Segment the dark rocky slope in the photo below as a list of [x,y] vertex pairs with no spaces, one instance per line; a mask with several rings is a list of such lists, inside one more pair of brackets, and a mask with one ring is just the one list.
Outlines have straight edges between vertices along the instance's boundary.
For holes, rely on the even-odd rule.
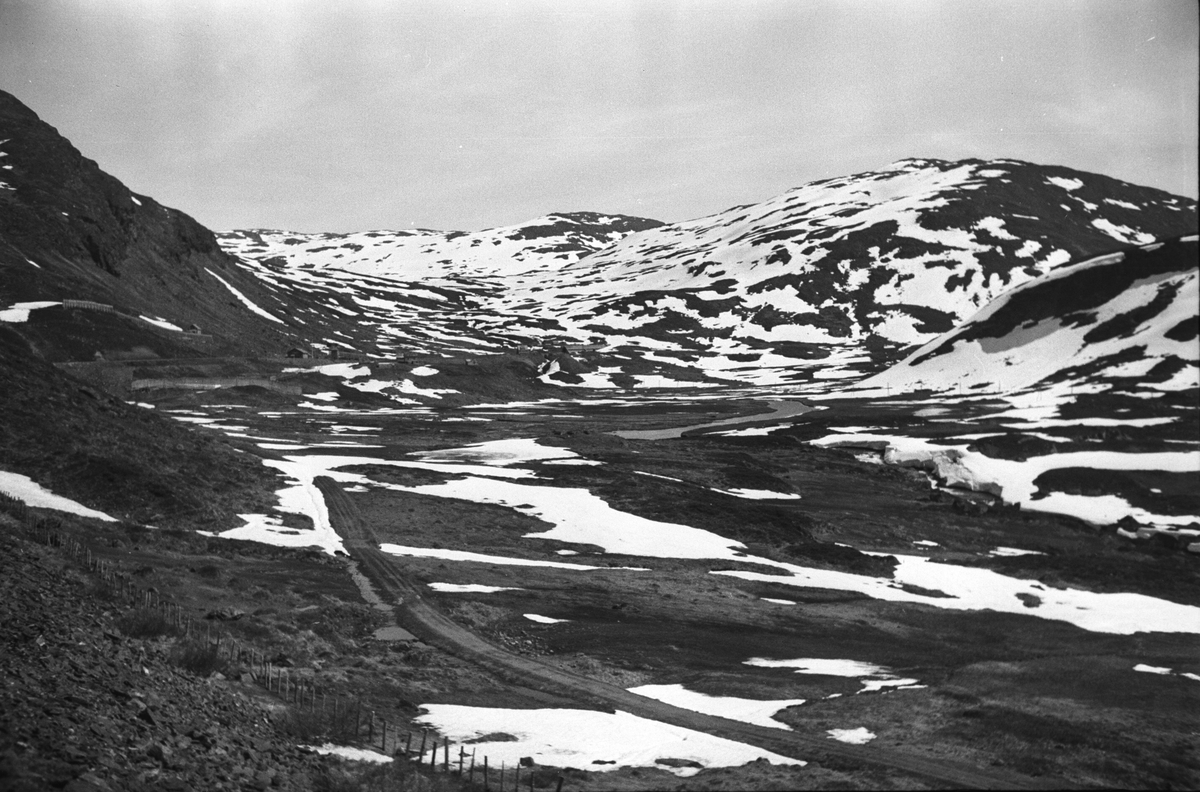
[[25,341],[6,325],[0,327],[0,468],[28,476],[52,491],[119,518],[156,525],[205,528],[223,527],[237,522],[235,515],[257,505],[268,508],[276,502],[271,492],[279,486],[276,474],[250,453],[238,450],[226,440],[180,424],[148,409],[131,405],[67,375],[32,354]]
[[[0,789],[27,792],[64,788],[70,792],[102,792],[117,790],[311,789],[321,761],[280,737],[265,721],[263,706],[232,691],[222,682],[197,677],[175,667],[152,645],[124,636],[114,622],[113,603],[97,596],[96,584],[53,550],[15,537],[10,524],[0,534],[0,670],[6,682],[0,695]],[[0,525],[13,519],[0,514]]]
[[[261,284],[231,265],[231,257],[222,251],[212,233],[186,214],[134,193],[86,157],[13,95],[0,91],[0,232],[0,308],[21,301],[77,299],[112,305],[123,313],[165,318],[182,327],[195,324],[216,337],[203,347],[205,352],[279,348],[288,331],[285,324],[272,322],[247,309],[212,273],[217,274],[259,305],[279,306]],[[112,320],[130,336],[122,344],[158,347],[161,354],[197,354],[195,342],[134,319]],[[72,334],[69,320],[39,329],[36,312],[32,323],[20,323],[19,330],[35,341],[39,352],[54,360],[79,358],[79,350],[59,342],[60,336]],[[107,341],[95,338],[92,351],[107,351]]]

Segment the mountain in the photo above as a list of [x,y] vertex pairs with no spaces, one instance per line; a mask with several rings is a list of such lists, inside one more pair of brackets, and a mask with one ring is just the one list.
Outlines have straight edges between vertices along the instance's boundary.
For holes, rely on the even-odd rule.
[[[811,183],[767,201],[676,224],[597,215],[552,215],[522,225],[476,233],[372,232],[354,235],[298,235],[281,232],[235,232],[220,239],[247,271],[290,297],[311,327],[328,327],[323,344],[350,346],[377,343],[381,352],[493,351],[550,340],[605,347],[587,376],[551,364],[549,381],[606,386],[629,383],[629,374],[668,373],[677,380],[748,381],[764,384],[852,376],[878,370],[906,347],[925,342],[951,329],[998,295],[1069,262],[1196,231],[1196,202],[1099,175],[1009,160],[947,162],[922,159],[900,161],[883,170]],[[339,326],[333,314],[358,318],[357,327]]]
[[375,356],[488,354],[553,345],[559,353],[542,361],[541,378],[548,383],[609,387],[747,383],[765,385],[849,379],[880,372],[910,349],[952,330],[990,301],[1063,265],[1197,231],[1196,202],[1095,174],[1010,160],[903,160],[884,169],[806,184],[766,201],[679,223],[592,212],[556,213],[515,225],[475,232],[418,230],[323,234],[254,230],[215,235],[182,213],[129,191],[8,93],[0,95],[0,318],[50,361],[143,357],[178,358],[260,354],[279,355],[296,344]]
[[[951,162],[904,159],[886,169],[808,184],[770,200],[629,237],[563,271],[578,286],[606,284],[621,297],[598,301],[588,314],[589,328],[619,327],[656,305],[657,292],[687,293],[705,302],[733,300],[732,312],[745,322],[739,332],[770,341],[834,342],[874,335],[898,344],[913,344],[945,331],[999,293],[1068,261],[1194,229],[1194,203],[1168,194],[1097,175],[1009,160]],[[696,321],[688,329],[719,337],[710,323]]]
[[513,280],[538,279],[632,233],[662,225],[658,220],[587,212],[553,213],[525,223],[475,232],[422,230],[308,234],[266,230],[238,231],[217,235],[222,247],[242,263],[243,268],[288,303],[291,320],[304,326],[306,342],[325,349],[339,348],[390,354],[401,351],[458,353],[498,350],[535,340],[558,327],[527,310],[508,313],[502,306]]
[[515,274],[547,262],[549,267],[564,266],[616,242],[625,235],[663,225],[660,221],[619,215],[604,215],[592,212],[555,213],[524,223],[477,232],[416,230],[406,231],[373,231],[345,234],[303,234],[266,230],[238,231],[217,235],[226,251],[264,262],[284,265],[295,260],[296,267],[313,271],[331,269],[400,281],[411,281],[440,277],[470,283],[473,278]]
[[1166,392],[1200,389],[1200,346],[1197,342],[1200,300],[1197,239],[1196,235],[1133,248],[1057,268],[1001,295],[953,330],[921,346],[894,367],[861,383],[861,388],[886,388],[893,392],[923,389],[972,393],[1031,389],[1142,393],[1145,398],[1159,398]]
[[[222,250],[212,233],[187,215],[130,191],[10,94],[0,91],[0,310],[26,302],[42,303],[32,313],[19,310],[6,321],[49,360],[91,359],[96,353],[112,356],[187,356],[278,349],[290,334],[281,320],[256,313],[245,303],[257,302],[283,313],[288,308],[263,291],[260,279],[249,276]],[[181,332],[192,324],[201,328],[202,335]]]

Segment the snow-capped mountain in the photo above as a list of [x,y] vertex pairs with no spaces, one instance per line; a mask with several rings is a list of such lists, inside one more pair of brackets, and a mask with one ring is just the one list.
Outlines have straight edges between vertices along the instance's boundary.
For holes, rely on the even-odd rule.
[[[705,302],[735,300],[734,311],[744,323],[739,332],[767,341],[833,342],[872,335],[900,344],[919,343],[949,329],[1001,292],[1081,256],[1154,240],[1185,225],[1194,208],[1187,200],[1101,176],[1008,160],[982,161],[903,160],[886,169],[806,185],[764,202],[632,236],[563,270],[579,286],[604,286],[619,299],[601,300],[585,314],[598,328],[623,327],[669,297],[654,297],[660,291],[692,293]],[[675,313],[693,317],[692,332],[716,329],[698,303]]]
[[416,230],[400,231],[373,231],[345,234],[303,234],[266,230],[237,231],[217,236],[230,253],[262,261],[281,260],[307,270],[337,269],[358,274],[403,281],[431,278],[459,279],[468,283],[473,278],[510,275],[530,268],[543,269],[564,266],[610,245],[630,233],[663,225],[659,220],[589,212],[554,213],[525,223],[477,232]]
[[[979,161],[904,160],[882,170],[808,184],[761,203],[670,226],[636,218],[587,214],[552,215],[522,225],[479,232],[368,232],[352,235],[298,235],[281,232],[237,232],[220,237],[223,246],[270,287],[287,293],[293,317],[313,333],[328,325],[324,344],[422,352],[493,351],[550,340],[602,344],[607,364],[589,376],[552,366],[554,379],[574,384],[611,385],[632,370],[700,373],[709,378],[763,383],[855,375],[880,368],[897,350],[938,337],[999,295],[1071,261],[1196,230],[1195,202],[1094,174],[1009,160]],[[357,316],[356,327],[331,329],[329,315]]]
[[[589,212],[551,214],[525,223],[476,232],[372,231],[350,234],[306,234],[257,230],[215,235],[185,215],[135,194],[84,156],[10,94],[0,97],[0,319],[51,360],[81,360],[103,355],[281,354],[293,345],[338,348],[370,355],[493,353],[546,344],[588,346],[587,358],[545,360],[545,381],[600,387],[718,383],[785,384],[877,374],[905,350],[951,330],[1000,295],[1071,262],[1196,232],[1196,202],[1093,174],[1008,160],[903,160],[885,169],[806,184],[769,200],[680,223]],[[78,310],[79,302],[99,304],[111,312]]]
[[968,394],[1066,386],[1075,392],[1146,392],[1150,399],[1165,392],[1200,388],[1200,344],[1197,337],[1200,301],[1197,236],[1193,235],[1062,266],[1003,294],[955,329],[921,346],[897,365],[861,383],[861,388],[885,388],[893,392],[927,389],[938,391],[957,390]]
[[658,220],[587,212],[550,214],[522,224],[476,232],[402,231],[373,231],[350,234],[299,234],[267,230],[241,231],[218,235],[223,247],[241,261],[245,271],[259,279],[288,308],[287,317],[308,343],[387,354],[403,351],[426,353],[501,351],[520,344],[539,343],[547,333],[564,329],[530,310],[510,312],[505,308],[512,281],[549,279],[554,271],[633,232],[662,225]]

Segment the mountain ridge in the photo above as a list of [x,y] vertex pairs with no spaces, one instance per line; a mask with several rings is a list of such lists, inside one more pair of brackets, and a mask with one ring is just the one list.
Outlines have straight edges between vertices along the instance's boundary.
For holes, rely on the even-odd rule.
[[[10,326],[53,360],[84,360],[96,355],[280,354],[295,346],[374,356],[492,354],[565,343],[604,351],[594,359],[546,367],[545,382],[617,388],[650,374],[661,384],[789,384],[869,375],[957,325],[999,295],[1064,264],[1196,231],[1195,201],[1095,174],[1011,160],[905,158],[878,170],[811,182],[764,200],[678,223],[595,212],[552,212],[522,223],[479,231],[367,231],[347,234],[252,230],[213,234],[186,215],[131,193],[10,95],[3,95],[5,189],[0,190],[0,267],[10,274],[0,292],[5,307],[37,303]],[[114,305],[117,318],[52,305],[67,298]],[[108,347],[89,338],[118,338]]]
[[[369,250],[333,249],[324,237],[282,236],[252,248],[243,231],[220,237],[244,267],[281,289],[365,294],[357,306],[377,337],[387,339],[381,351],[495,351],[552,340],[607,347],[612,369],[650,362],[672,371],[691,368],[725,381],[747,377],[760,384],[793,381],[816,361],[848,376],[861,374],[950,329],[1003,292],[1065,263],[1196,230],[1195,204],[1183,198],[1098,175],[1016,161],[908,159],[876,171],[806,184],[758,204],[747,204],[693,220],[592,237],[590,249],[565,252],[562,235],[541,247],[521,246],[514,265],[511,227],[462,235],[439,232],[436,239],[405,233],[401,244],[422,254],[398,264],[379,241]],[[612,384],[610,380],[554,374],[570,384]]]
[[[11,94],[0,91],[0,246],[1,299],[8,305],[19,302],[77,300],[102,304],[117,309],[111,314],[92,313],[77,320],[56,308],[54,322],[23,323],[21,330],[39,353],[56,360],[79,359],[97,353],[127,352],[140,347],[165,355],[197,353],[187,339],[160,332],[166,325],[223,328],[208,351],[242,351],[280,346],[279,335],[263,317],[240,310],[228,287],[258,297],[261,288],[257,279],[247,278],[218,244],[213,233],[186,214],[135,193],[88,158]],[[100,343],[84,354],[88,335],[113,336],[118,348]],[[139,316],[161,321],[158,326],[137,320]]]

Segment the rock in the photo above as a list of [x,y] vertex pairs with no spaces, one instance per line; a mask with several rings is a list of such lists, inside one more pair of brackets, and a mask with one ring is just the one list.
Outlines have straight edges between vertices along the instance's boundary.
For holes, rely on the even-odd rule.
[[112,788],[103,780],[91,772],[86,772],[69,782],[64,788],[64,792],[112,792]]
[[991,494],[999,498],[1002,494],[1002,488],[998,483],[981,479],[972,471],[960,462],[961,455],[954,451],[952,452],[939,452],[932,457],[931,461],[933,474],[947,487],[955,487],[983,493]]
[[153,743],[146,750],[147,755],[164,766],[170,766],[173,753],[170,748],[159,743]]
[[520,766],[525,767],[533,767],[535,764],[533,757],[520,757],[519,762]]
[[209,611],[203,618],[210,620],[219,620],[223,621],[227,620],[234,621],[239,620],[246,614],[242,610],[230,607],[224,607]]
[[885,451],[883,457],[885,464],[932,471],[934,464],[933,460],[936,455],[950,455],[953,461],[957,461],[960,456],[958,452],[952,449],[941,451],[922,450],[901,452],[890,446]]
[[695,761],[677,758],[657,758],[654,763],[665,766],[679,768],[703,768],[703,765]]
[[943,486],[954,487],[990,494],[1001,497],[1002,489],[999,484],[981,479],[971,470],[962,463],[963,453],[955,449],[946,449],[940,450],[928,449],[901,452],[889,446],[882,459],[887,464],[929,471]]

